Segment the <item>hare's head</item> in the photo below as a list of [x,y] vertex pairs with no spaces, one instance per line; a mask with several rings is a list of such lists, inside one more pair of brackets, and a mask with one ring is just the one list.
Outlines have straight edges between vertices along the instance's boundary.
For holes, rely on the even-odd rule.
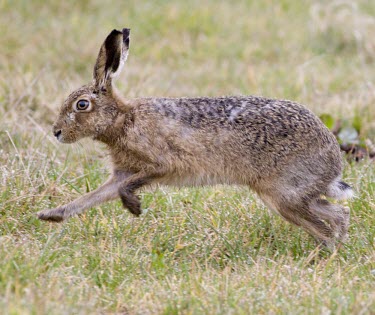
[[114,94],[112,84],[112,79],[119,74],[126,60],[128,54],[130,29],[124,29],[121,31],[114,30],[108,35],[101,48],[95,65],[93,74],[94,78],[92,83],[82,87],[70,94],[63,104],[60,111],[58,118],[53,126],[53,133],[60,142],[67,143],[72,143],[84,137],[100,138],[106,131],[108,127],[112,126],[119,112],[118,100]]

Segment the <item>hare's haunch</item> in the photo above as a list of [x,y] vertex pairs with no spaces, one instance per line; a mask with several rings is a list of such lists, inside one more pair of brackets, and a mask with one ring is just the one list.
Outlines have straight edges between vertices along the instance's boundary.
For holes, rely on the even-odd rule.
[[352,193],[350,186],[341,181],[342,163],[339,146],[334,136],[314,114],[301,105],[290,101],[251,96],[236,96],[213,98],[150,98],[126,100],[118,96],[112,85],[112,79],[121,71],[128,54],[130,29],[113,30],[106,39],[100,50],[94,69],[94,81],[73,92],[63,104],[58,118],[53,127],[53,132],[61,143],[72,143],[86,136],[106,144],[110,152],[113,166],[112,175],[104,185],[68,204],[38,213],[40,219],[58,222],[106,201],[121,198],[124,207],[137,216],[141,214],[140,200],[134,193],[144,185],[161,184],[183,186],[225,184],[246,185],[256,192],[268,207],[290,222],[303,228],[321,242],[333,247],[336,242],[346,240],[349,222],[349,209],[337,204],[330,204],[323,196],[339,199],[349,197]]

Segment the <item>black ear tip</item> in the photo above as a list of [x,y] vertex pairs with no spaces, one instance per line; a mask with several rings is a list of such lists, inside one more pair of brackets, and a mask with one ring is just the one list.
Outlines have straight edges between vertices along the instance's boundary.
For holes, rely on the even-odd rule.
[[122,32],[124,39],[127,39],[130,35],[130,28],[123,28]]
[[109,35],[109,36],[113,36],[116,35],[121,34],[121,31],[119,31],[115,29],[113,29]]

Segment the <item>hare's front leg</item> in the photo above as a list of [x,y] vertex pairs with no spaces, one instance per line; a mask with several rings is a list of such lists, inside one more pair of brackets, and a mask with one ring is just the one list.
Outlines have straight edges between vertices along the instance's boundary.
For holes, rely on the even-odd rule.
[[164,173],[160,172],[152,174],[145,174],[141,172],[133,175],[126,179],[124,183],[120,186],[119,190],[119,194],[121,198],[124,207],[128,209],[133,215],[138,216],[141,214],[141,204],[138,196],[134,194],[136,190],[140,188],[145,185],[150,184],[155,181],[163,177]]
[[108,181],[101,186],[95,190],[82,196],[71,202],[65,205],[60,206],[56,208],[44,210],[37,213],[38,218],[42,220],[57,222],[60,222],[67,218],[72,216],[83,212],[87,209],[107,201],[113,200],[119,197],[119,188],[126,180],[131,174],[119,171],[115,171]]

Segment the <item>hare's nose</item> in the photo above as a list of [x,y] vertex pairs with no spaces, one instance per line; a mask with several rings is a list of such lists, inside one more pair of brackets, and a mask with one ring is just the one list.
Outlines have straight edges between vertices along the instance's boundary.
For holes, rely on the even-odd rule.
[[61,130],[56,130],[58,131],[54,131],[54,135],[57,139],[61,134]]

